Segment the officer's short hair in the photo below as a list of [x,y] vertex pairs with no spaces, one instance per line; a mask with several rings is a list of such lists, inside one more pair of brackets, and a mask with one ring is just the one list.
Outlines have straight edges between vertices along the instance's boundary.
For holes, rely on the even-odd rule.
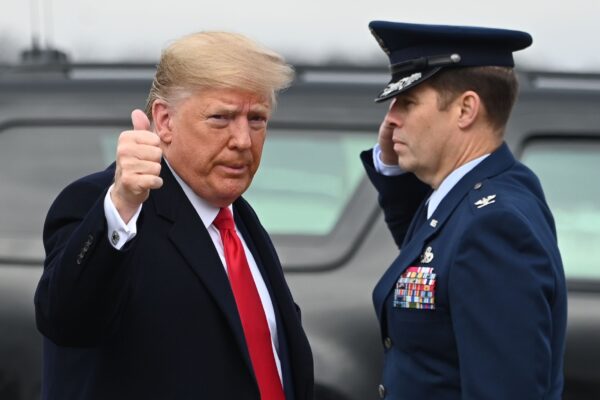
[[485,109],[488,122],[496,129],[505,128],[518,92],[518,82],[513,67],[484,66],[482,67],[450,68],[439,72],[422,84],[428,85],[438,93],[439,109],[443,110],[447,108],[453,100],[463,93],[470,90],[478,94]]

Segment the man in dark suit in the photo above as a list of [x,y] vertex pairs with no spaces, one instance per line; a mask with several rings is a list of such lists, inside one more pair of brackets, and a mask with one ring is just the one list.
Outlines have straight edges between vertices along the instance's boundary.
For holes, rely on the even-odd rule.
[[386,222],[401,252],[374,288],[373,299],[381,330],[385,359],[380,397],[392,399],[478,400],[483,399],[511,400],[560,399],[563,387],[563,360],[566,320],[566,285],[553,220],[537,176],[514,158],[503,139],[504,131],[517,91],[512,52],[530,46],[531,38],[527,33],[500,29],[409,24],[375,21],[370,24],[371,31],[390,59],[392,80],[375,101],[392,100],[380,129],[377,147],[360,155],[369,177],[378,191]]
[[249,204],[241,196],[250,184],[259,163],[276,92],[290,84],[294,72],[280,56],[239,35],[220,32],[203,32],[177,40],[163,52],[144,112],[137,110],[132,113],[133,130],[120,134],[115,163],[106,170],[80,179],[65,188],[50,208],[44,228],[45,267],[35,295],[37,324],[44,338],[43,399],[226,399],[301,400],[313,398],[313,368],[311,352],[273,245]]

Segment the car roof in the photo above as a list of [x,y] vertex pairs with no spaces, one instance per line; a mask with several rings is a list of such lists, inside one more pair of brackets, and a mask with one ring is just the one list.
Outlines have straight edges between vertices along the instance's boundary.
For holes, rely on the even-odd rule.
[[[45,65],[0,66],[0,127],[29,121],[41,124],[50,121],[56,122],[79,121],[119,124],[127,124],[132,108],[143,108],[155,68],[152,63],[77,64],[57,63]],[[372,101],[387,81],[389,75],[386,68],[336,65],[324,66],[296,65],[297,78],[292,87],[280,94],[277,109],[271,122],[272,126],[282,125],[299,128],[323,128],[335,130],[376,130],[387,109],[386,104],[377,104]],[[600,115],[597,111],[600,104],[600,74],[529,71],[518,71],[520,87],[518,99],[507,128],[506,140],[514,150],[523,142],[523,136],[572,134],[597,135],[600,127]]]

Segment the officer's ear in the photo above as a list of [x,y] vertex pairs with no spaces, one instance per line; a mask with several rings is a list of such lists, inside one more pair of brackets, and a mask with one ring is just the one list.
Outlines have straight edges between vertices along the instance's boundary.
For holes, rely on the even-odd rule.
[[456,101],[456,105],[458,108],[458,118],[457,122],[459,127],[462,129],[467,129],[473,125],[476,120],[483,112],[483,107],[479,95],[473,91],[466,91],[459,96]]
[[156,99],[152,105],[152,113],[155,131],[160,138],[163,143],[170,144],[172,140],[173,130],[173,116],[174,110],[164,100]]

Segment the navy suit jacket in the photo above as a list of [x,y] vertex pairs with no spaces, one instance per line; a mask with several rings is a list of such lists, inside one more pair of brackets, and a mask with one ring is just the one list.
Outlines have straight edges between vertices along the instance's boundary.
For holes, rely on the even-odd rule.
[[[109,244],[102,200],[114,177],[114,167],[78,180],[63,190],[49,210],[44,229],[44,241],[47,257],[35,298],[37,326],[44,337],[43,399],[259,399],[259,394],[235,302],[224,268],[205,226],[164,162],[161,174],[164,183],[161,189],[151,191],[138,220],[138,235],[119,252]],[[234,218],[257,262],[272,299],[276,316],[284,387],[287,399],[304,400],[313,398],[313,366],[310,348],[300,322],[299,310],[293,301],[272,243],[249,204],[241,198],[234,203]]]
[[[556,241],[555,226],[537,177],[514,158],[507,146],[503,145],[462,178],[443,200],[430,219],[426,219],[425,200],[431,191],[411,173],[388,177],[378,174],[373,168],[371,151],[364,152],[361,156],[369,177],[378,191],[387,224],[401,251],[374,289],[373,298],[384,344],[385,360],[381,390],[390,399],[478,400],[483,399],[511,400],[560,399],[563,387],[563,358],[566,323],[566,287],[562,264]],[[398,281],[410,266],[433,268],[434,280],[426,290],[433,290],[434,308],[404,308],[401,303],[402,295]]]

